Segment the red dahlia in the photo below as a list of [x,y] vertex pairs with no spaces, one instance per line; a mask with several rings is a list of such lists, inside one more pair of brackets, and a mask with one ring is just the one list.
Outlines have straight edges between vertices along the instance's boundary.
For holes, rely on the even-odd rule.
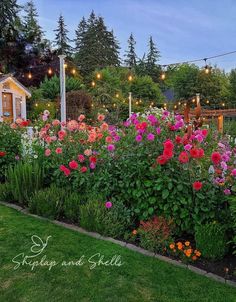
[[221,160],[221,154],[218,152],[213,152],[211,156],[211,159],[213,163],[217,165]]
[[193,189],[197,191],[199,191],[202,187],[202,183],[199,181],[195,181],[193,184]]

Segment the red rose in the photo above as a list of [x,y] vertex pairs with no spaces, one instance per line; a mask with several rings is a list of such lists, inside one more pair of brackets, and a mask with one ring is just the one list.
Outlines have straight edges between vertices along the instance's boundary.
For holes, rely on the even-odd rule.
[[165,163],[169,160],[168,159],[165,155],[162,155],[158,156],[158,158],[156,160],[158,164],[162,165],[167,164]]
[[202,187],[202,183],[199,181],[195,181],[193,184],[193,189],[197,191],[199,191]]
[[178,158],[181,163],[187,163],[189,161],[189,157],[187,152],[183,151],[184,152],[181,152]]
[[211,159],[213,163],[217,165],[221,160],[221,154],[218,152],[213,152],[211,156]]
[[0,151],[0,157],[4,157],[6,154],[6,152],[2,151]]

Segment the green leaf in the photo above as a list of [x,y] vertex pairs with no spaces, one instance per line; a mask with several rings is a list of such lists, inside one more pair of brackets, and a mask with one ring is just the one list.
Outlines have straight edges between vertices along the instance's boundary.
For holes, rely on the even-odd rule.
[[169,191],[166,189],[162,191],[162,198],[165,199],[169,196]]

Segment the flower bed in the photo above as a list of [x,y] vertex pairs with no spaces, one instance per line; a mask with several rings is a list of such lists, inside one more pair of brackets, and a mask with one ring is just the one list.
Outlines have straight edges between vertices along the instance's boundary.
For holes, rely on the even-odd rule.
[[[141,115],[133,114],[130,119],[119,125],[113,126],[106,124],[104,115],[99,114],[97,120],[91,124],[84,115],[80,115],[77,121],[73,120],[61,124],[58,120],[50,120],[48,111],[34,128],[33,137],[23,136],[23,150],[19,157],[23,165],[32,165],[33,169],[19,168],[19,162],[11,171],[7,171],[6,183],[2,184],[0,194],[6,198],[23,202],[35,213],[55,219],[56,218],[72,221],[91,231],[96,231],[102,234],[131,241],[153,251],[174,256],[188,262],[196,262],[200,258],[212,261],[223,259],[227,255],[231,255],[234,249],[235,240],[232,236],[235,216],[234,207],[235,180],[236,174],[235,161],[236,149],[224,138],[203,128],[194,130],[190,126],[186,126],[181,116],[165,111],[155,109],[151,112]],[[43,176],[32,181],[37,182],[37,186],[31,185],[24,202],[20,191],[35,174]],[[12,196],[8,194],[12,187],[13,179],[18,191]],[[18,134],[15,124],[10,127]],[[14,178],[14,169],[17,169],[18,176]],[[6,152],[3,145],[1,152]],[[42,171],[38,172],[38,165]]]

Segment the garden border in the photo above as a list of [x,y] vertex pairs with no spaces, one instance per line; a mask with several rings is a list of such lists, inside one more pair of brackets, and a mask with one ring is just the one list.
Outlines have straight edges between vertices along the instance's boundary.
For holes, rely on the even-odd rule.
[[51,220],[47,218],[33,214],[29,213],[28,208],[24,208],[18,205],[6,202],[0,201],[0,204],[16,210],[25,214],[29,216],[48,221],[56,225],[59,225],[65,228],[70,229],[94,238],[114,243],[126,248],[142,254],[147,256],[156,258],[160,260],[183,268],[188,269],[197,274],[199,274],[215,280],[216,281],[236,287],[236,281],[228,280],[222,277],[207,271],[198,268],[194,266],[185,264],[180,261],[175,260],[165,256],[151,252],[135,245],[118,240],[114,239],[110,237],[105,237],[95,232],[90,232],[80,227],[73,224],[70,224],[56,220]]

